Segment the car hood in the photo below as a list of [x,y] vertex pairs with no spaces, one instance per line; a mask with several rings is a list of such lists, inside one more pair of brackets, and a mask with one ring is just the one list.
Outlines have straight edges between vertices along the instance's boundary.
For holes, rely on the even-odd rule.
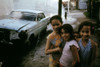
[[16,30],[17,31],[28,25],[32,25],[33,26],[37,24],[36,22],[23,20],[13,19],[4,19],[0,20],[0,28],[8,29],[12,30]]

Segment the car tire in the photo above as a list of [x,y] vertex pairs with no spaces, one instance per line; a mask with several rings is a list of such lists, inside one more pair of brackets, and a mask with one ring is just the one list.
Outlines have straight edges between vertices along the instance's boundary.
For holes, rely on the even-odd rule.
[[42,31],[42,35],[46,34],[47,30],[47,27]]
[[36,46],[37,41],[37,37],[33,36],[35,35],[33,33],[29,38],[30,43],[30,47],[33,48]]

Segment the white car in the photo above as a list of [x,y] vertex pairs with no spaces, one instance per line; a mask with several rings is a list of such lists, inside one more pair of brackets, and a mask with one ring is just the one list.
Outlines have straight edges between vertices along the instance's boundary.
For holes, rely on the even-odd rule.
[[[45,17],[44,13],[41,11],[32,10],[22,9],[18,9],[20,10],[15,10],[11,12],[9,16],[11,17],[9,18],[5,18],[1,20],[0,21],[0,33],[3,33],[4,38],[6,41],[10,41],[14,39],[21,39],[22,36],[23,39],[26,35],[24,34],[27,34],[27,36],[26,40],[32,42],[30,43],[35,43],[37,39],[38,36],[39,38],[39,35],[43,32],[41,31],[46,31],[47,25],[49,22],[50,17],[49,19],[49,17]],[[19,34],[21,34],[21,38],[19,35]],[[2,36],[1,34],[0,36]]]

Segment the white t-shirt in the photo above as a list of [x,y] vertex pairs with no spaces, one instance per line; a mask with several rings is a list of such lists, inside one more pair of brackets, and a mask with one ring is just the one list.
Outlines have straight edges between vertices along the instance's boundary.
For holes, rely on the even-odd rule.
[[63,49],[62,55],[60,59],[60,64],[66,67],[73,67],[71,66],[72,64],[73,58],[72,53],[70,49],[70,46],[75,45],[78,49],[79,47],[76,41],[74,40],[72,40],[68,42],[67,41]]

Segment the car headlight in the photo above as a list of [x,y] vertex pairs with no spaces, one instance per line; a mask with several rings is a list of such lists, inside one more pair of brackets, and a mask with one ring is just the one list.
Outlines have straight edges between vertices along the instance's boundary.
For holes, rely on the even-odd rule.
[[10,40],[17,39],[19,39],[18,34],[18,32],[14,31],[10,31]]

